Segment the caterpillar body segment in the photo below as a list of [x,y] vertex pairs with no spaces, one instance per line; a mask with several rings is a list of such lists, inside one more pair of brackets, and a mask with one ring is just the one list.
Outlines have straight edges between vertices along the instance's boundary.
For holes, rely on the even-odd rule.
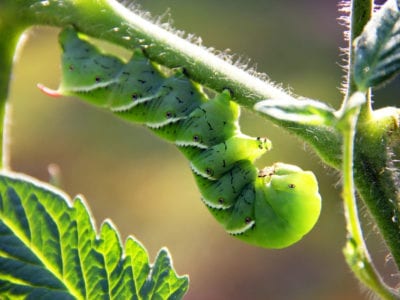
[[132,57],[122,69],[115,79],[115,82],[110,87],[111,91],[108,97],[108,106],[111,110],[116,112],[123,111],[127,111],[139,104],[149,102],[159,96],[161,90],[160,85],[165,81],[165,77],[160,72],[157,67],[146,58],[140,50],[135,50]]
[[57,94],[78,96],[84,100],[108,109],[117,115],[129,121],[143,124],[150,128],[155,134],[175,144],[189,161],[204,204],[228,233],[246,242],[268,248],[281,248],[291,245],[311,230],[319,216],[321,204],[317,181],[312,173],[294,166],[278,163],[261,171],[256,168],[253,162],[271,148],[271,143],[268,139],[250,137],[241,133],[238,121],[240,113],[240,107],[232,101],[228,92],[220,93],[210,100],[202,90],[201,86],[189,79],[180,70],[168,76],[161,72],[160,68],[147,59],[140,50],[136,50],[130,60],[126,63],[116,57],[103,53],[79,35],[71,28],[67,28],[59,35],[63,51],[62,60],[62,81]]
[[238,123],[238,119],[240,114],[240,110],[238,105],[230,100],[229,92],[223,92],[215,97],[212,101],[208,101],[202,105],[198,107],[191,113],[187,117],[183,123],[177,136],[177,140],[174,142],[179,146],[194,146],[202,148],[207,148],[217,144],[227,139],[240,133],[240,129]]
[[[60,33],[59,39],[63,53],[69,53],[69,55],[62,55],[62,73],[63,79],[60,85],[59,90],[60,94],[65,95],[78,96],[82,95],[86,101],[92,102],[98,105],[106,105],[109,93],[109,86],[114,82],[116,77],[124,66],[124,62],[120,59],[114,56],[101,53],[95,46],[79,38],[78,35],[70,30],[65,30]],[[76,74],[90,74],[90,76],[76,76]]]
[[195,179],[202,196],[202,200],[210,209],[225,210],[231,208],[235,202],[243,188],[248,184],[255,181],[257,177],[257,170],[253,167],[253,163],[248,160],[242,160],[244,161],[239,161],[226,172],[218,180],[212,181],[200,175],[196,175]]
[[151,101],[151,105],[150,110],[152,113],[148,115],[148,118],[145,125],[154,129],[160,128],[172,123],[187,119],[187,116],[197,108],[206,102],[206,96],[201,92],[201,88],[196,84],[191,81],[181,73],[178,73],[174,76],[167,78],[161,86],[159,92],[158,91],[159,96],[155,101]]
[[220,143],[202,151],[200,154],[191,158],[191,165],[192,169],[195,173],[211,180],[215,180],[219,178],[228,171],[239,161],[246,159],[253,162],[272,147],[269,140],[265,138],[254,138],[242,135],[235,135]]

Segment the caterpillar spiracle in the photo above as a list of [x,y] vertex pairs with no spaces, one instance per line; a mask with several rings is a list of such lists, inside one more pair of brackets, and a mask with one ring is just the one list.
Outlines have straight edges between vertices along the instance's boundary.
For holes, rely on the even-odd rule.
[[62,79],[59,89],[55,91],[42,87],[44,91],[52,95],[60,95],[77,96],[84,100],[108,109],[117,115],[129,121],[144,124],[156,134],[175,144],[189,161],[203,201],[209,210],[228,233],[251,244],[269,248],[283,248],[296,242],[309,232],[316,222],[320,214],[321,202],[316,179],[312,172],[303,170],[296,166],[279,163],[258,171],[253,162],[271,148],[271,142],[265,138],[255,138],[242,134],[238,123],[240,107],[231,100],[229,92],[224,92],[209,100],[200,85],[187,78],[181,70],[167,76],[161,71],[159,66],[147,59],[141,50],[135,50],[131,59],[125,63],[118,57],[104,53],[71,28],[61,31],[59,39],[62,49]]

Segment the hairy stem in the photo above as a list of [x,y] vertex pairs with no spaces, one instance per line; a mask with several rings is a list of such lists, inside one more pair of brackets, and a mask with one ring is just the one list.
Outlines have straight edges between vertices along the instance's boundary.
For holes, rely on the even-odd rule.
[[94,37],[109,41],[130,49],[137,47],[143,48],[150,59],[169,68],[183,67],[192,79],[217,91],[221,91],[226,88],[230,89],[235,99],[242,105],[251,108],[256,100],[274,98],[291,98],[288,94],[273,85],[254,76],[214,55],[205,49],[189,42],[145,19],[138,14],[129,10],[114,0],[55,0],[49,1],[27,0],[3,0],[15,3],[16,10],[22,19],[32,24],[38,24],[62,27],[73,25],[79,31]]
[[[366,95],[366,101],[361,107],[357,125],[356,124],[357,131],[354,142],[354,179],[358,192],[368,208],[371,215],[374,219],[398,267],[400,267],[400,228],[398,222],[394,222],[399,214],[398,202],[400,200],[392,170],[388,168],[391,158],[388,149],[388,143],[391,133],[398,130],[399,122],[399,113],[394,110],[389,110],[383,114],[379,112],[373,112],[371,104],[371,94],[369,90]],[[353,0],[351,3],[351,16],[349,46],[349,62],[347,83],[348,83],[346,96],[342,106],[342,111],[348,104],[349,98],[357,89],[353,79],[354,74],[353,72],[354,50],[353,45],[354,39],[360,35],[365,25],[371,17],[373,10],[373,0]]]
[[342,162],[343,184],[343,191],[342,195],[344,202],[344,209],[346,221],[347,237],[347,242],[344,251],[347,263],[359,280],[367,286],[383,299],[400,299],[400,296],[396,294],[396,291],[385,285],[375,268],[372,261],[366,246],[363,235],[358,214],[353,177],[353,161],[354,141],[357,117],[359,113],[359,107],[350,112],[346,113],[341,121],[340,125],[343,136],[343,158]]
[[357,126],[357,133],[355,138],[354,169],[355,182],[359,193],[366,204],[371,215],[374,219],[398,267],[400,266],[400,237],[399,214],[399,196],[394,170],[389,168],[391,159],[390,151],[388,151],[391,132],[398,131],[399,121],[399,113],[395,114],[390,114],[384,117],[375,118],[376,113],[369,122],[359,122]]

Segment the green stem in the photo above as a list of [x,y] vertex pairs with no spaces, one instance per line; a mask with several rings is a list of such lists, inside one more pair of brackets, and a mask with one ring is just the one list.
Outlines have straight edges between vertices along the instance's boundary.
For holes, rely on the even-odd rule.
[[[388,149],[388,142],[391,133],[398,129],[399,123],[399,112],[394,109],[385,111],[384,114],[380,112],[372,110],[370,89],[367,93],[366,102],[361,108],[357,124],[357,131],[354,143],[354,179],[358,192],[368,208],[371,215],[375,221],[396,263],[398,268],[400,268],[400,227],[398,222],[393,222],[399,217],[399,209],[398,205],[399,197],[393,172],[389,167],[391,159]],[[371,17],[373,9],[373,0],[353,0],[351,4],[351,17],[349,47],[348,85],[345,100],[342,106],[342,111],[347,105],[350,97],[357,89],[353,79],[354,73],[353,74],[354,49],[352,46],[354,39],[358,37],[362,32],[365,25]]]
[[398,267],[400,267],[400,225],[398,220],[400,216],[398,204],[399,200],[398,185],[395,174],[396,170],[390,169],[391,155],[388,150],[391,131],[392,132],[398,131],[399,118],[400,114],[394,109],[386,109],[387,115],[378,115],[378,111],[373,113],[372,118],[368,121],[358,122],[354,148],[354,178],[358,191],[368,208],[371,215],[374,219]]
[[340,124],[343,137],[343,158],[342,163],[343,185],[343,191],[344,209],[346,221],[346,227],[348,235],[346,245],[344,249],[344,253],[347,263],[359,280],[367,286],[383,299],[400,299],[400,295],[394,290],[385,285],[373,264],[365,243],[359,219],[353,178],[353,162],[354,140],[356,129],[356,124],[359,108],[355,108],[352,112],[346,113]]
[[7,120],[6,116],[7,110],[7,99],[9,90],[9,86],[11,78],[12,65],[14,61],[17,45],[24,28],[25,27],[15,26],[13,18],[9,18],[1,13],[5,6],[4,4],[0,4],[0,59],[0,124],[0,169],[4,168],[8,168],[8,158],[7,149],[8,143],[6,139],[7,137],[5,133]]
[[79,31],[94,37],[109,41],[130,49],[137,47],[144,48],[148,57],[159,64],[172,68],[179,67],[185,68],[190,78],[204,85],[217,91],[221,91],[227,88],[231,90],[235,99],[242,105],[252,108],[256,100],[274,98],[291,98],[287,93],[268,82],[264,81],[225,61],[204,48],[189,42],[143,18],[138,14],[129,10],[114,0],[54,0],[50,1],[26,0],[1,0],[8,2],[12,2],[16,8],[17,17],[33,25],[39,24],[62,27],[73,25]]
[[[387,149],[388,134],[396,128],[396,114],[392,112],[378,119],[374,117],[371,104],[371,94],[369,90],[366,95],[366,102],[362,105],[357,119],[358,112],[349,119],[347,126],[343,131],[343,159],[342,163],[343,179],[343,195],[349,239],[344,250],[347,262],[358,278],[384,299],[397,299],[396,293],[385,285],[374,268],[363,238],[358,216],[354,188],[354,179],[359,193],[366,204],[392,254],[397,265],[400,266],[400,236],[399,225],[392,221],[397,215],[395,182],[393,176],[386,168],[390,159]],[[360,35],[365,25],[371,17],[373,8],[373,0],[353,0],[351,4],[351,16],[349,46],[349,60],[346,96],[340,112],[345,115],[345,110],[349,106],[350,98],[357,90],[353,77],[354,48],[352,46],[354,39]]]

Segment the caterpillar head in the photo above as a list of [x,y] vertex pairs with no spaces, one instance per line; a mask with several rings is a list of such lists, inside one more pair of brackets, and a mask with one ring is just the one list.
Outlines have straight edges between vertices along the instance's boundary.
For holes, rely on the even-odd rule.
[[258,177],[256,183],[256,196],[254,208],[254,217],[255,224],[251,229],[244,232],[237,237],[250,243],[269,248],[281,248],[286,247],[298,241],[307,233],[311,230],[317,221],[321,210],[321,198],[318,192],[318,185],[315,177],[313,173],[308,171],[304,171],[295,166],[279,163],[273,166],[274,170],[272,174],[265,177]]

